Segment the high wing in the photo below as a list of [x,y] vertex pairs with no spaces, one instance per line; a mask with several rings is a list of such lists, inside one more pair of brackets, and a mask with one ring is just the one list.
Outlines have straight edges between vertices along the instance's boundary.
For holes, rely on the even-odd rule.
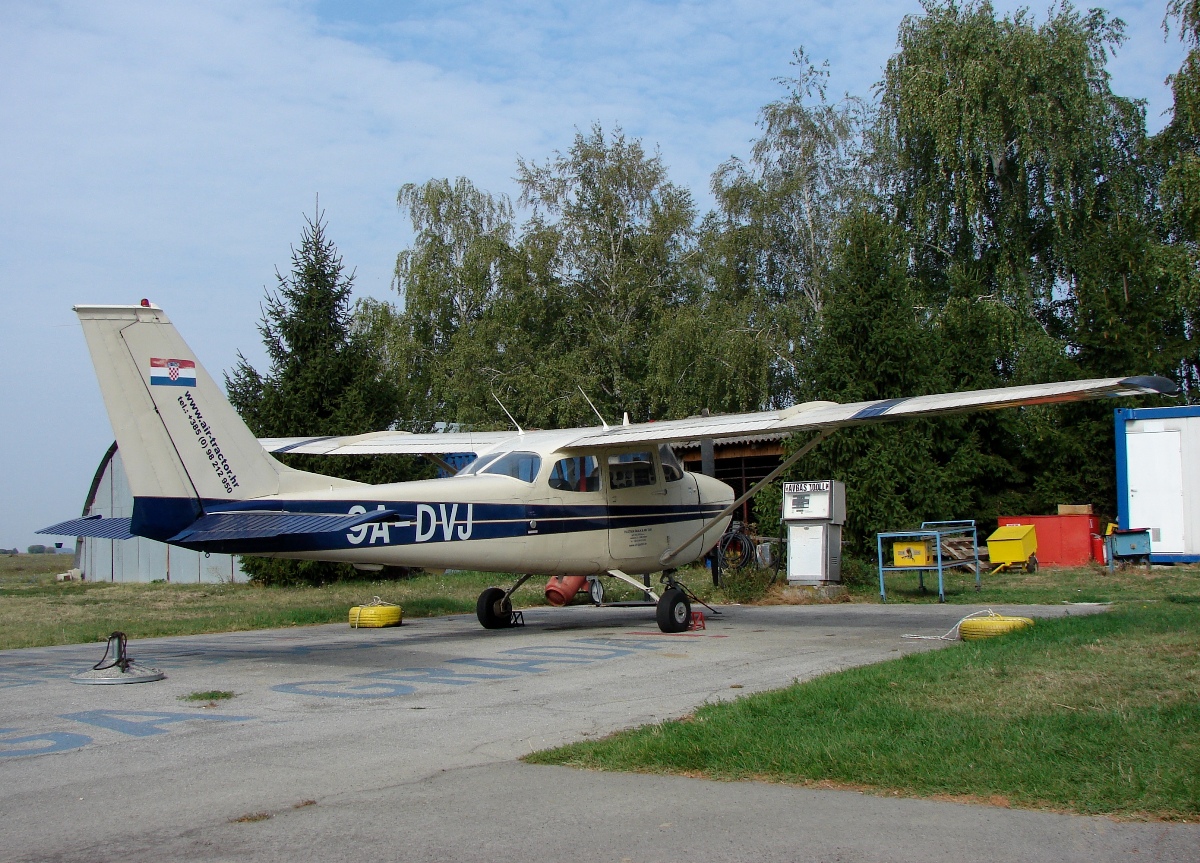
[[[739,438],[812,430],[816,431],[927,416],[1014,407],[1143,395],[1176,395],[1180,389],[1169,379],[1152,376],[1127,377],[1060,382],[842,404],[824,401],[810,402],[779,410],[689,418],[677,420],[574,430],[577,434],[562,433],[561,450],[584,451],[629,445],[710,439]],[[262,439],[267,451],[315,454],[442,454],[454,452],[478,452],[521,438],[516,432],[461,432],[422,434],[387,431],[347,437]]]
[[781,410],[685,419],[618,427],[580,437],[563,448],[588,449],[640,443],[660,443],[707,438],[717,439],[813,430],[817,431],[918,417],[1025,406],[1089,400],[1098,398],[1146,395],[1175,395],[1179,390],[1174,382],[1162,377],[1139,376],[1131,377],[1061,382],[843,404],[831,402],[809,402]]
[[429,454],[443,454],[463,452],[477,453],[516,437],[517,433],[512,431],[494,432],[455,432],[416,434],[400,431],[381,431],[352,436],[315,437],[260,438],[260,442],[268,452],[326,455]]

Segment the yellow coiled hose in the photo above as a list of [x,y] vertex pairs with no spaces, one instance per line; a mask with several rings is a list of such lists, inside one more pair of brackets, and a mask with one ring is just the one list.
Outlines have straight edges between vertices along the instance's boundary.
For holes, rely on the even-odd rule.
[[386,602],[375,596],[371,602],[358,606],[352,607],[349,612],[349,623],[352,628],[373,628],[395,626],[400,625],[402,621],[402,609],[400,605]]
[[998,614],[991,612],[988,616],[969,618],[959,622],[959,635],[962,640],[978,640],[996,636],[1034,625],[1033,619],[1025,617],[1009,616]]

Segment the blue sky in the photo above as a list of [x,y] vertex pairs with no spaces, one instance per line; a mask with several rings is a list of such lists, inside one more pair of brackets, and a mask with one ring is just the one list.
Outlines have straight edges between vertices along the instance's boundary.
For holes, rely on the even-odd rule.
[[[920,11],[917,2],[701,2],[339,2],[316,0],[165,2],[154,0],[4,0],[0,7],[0,281],[5,305],[0,327],[0,546],[26,547],[39,527],[76,514],[112,434],[71,305],[153,300],[165,308],[213,375],[232,367],[238,349],[263,366],[256,324],[264,288],[283,267],[318,194],[333,238],[357,274],[358,294],[387,297],[395,255],[406,244],[406,225],[394,206],[395,192],[405,182],[464,175],[491,192],[512,193],[517,156],[539,160],[569,145],[576,129],[617,124],[661,152],[673,178],[707,207],[709,175],[722,160],[748,152],[759,107],[777,97],[795,47],[830,62],[831,91],[868,95],[892,49],[901,16]],[[1127,22],[1129,39],[1110,65],[1117,93],[1148,99],[1149,126],[1160,129],[1171,99],[1162,79],[1179,67],[1184,49],[1160,29],[1165,3],[1119,2],[1105,7]]]

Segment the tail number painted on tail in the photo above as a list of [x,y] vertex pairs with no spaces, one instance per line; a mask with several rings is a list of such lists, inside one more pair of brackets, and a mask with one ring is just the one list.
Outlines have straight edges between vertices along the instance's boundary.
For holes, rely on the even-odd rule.
[[227,493],[232,494],[233,490],[239,487],[237,476],[222,451],[211,428],[204,419],[190,392],[188,392],[179,397],[177,401],[194,432],[198,444],[202,449],[221,484]]
[[[378,522],[356,526],[346,534],[347,540],[355,546],[366,542],[369,546],[381,542],[386,545],[392,542],[390,532],[391,528],[404,528],[415,527],[414,542],[421,543],[435,540],[440,531],[442,541],[469,540],[473,532],[473,504],[436,504],[418,504],[416,508],[416,521]],[[364,514],[368,511],[364,506],[356,505],[349,510],[350,515]],[[384,504],[378,504],[377,509],[384,510]]]

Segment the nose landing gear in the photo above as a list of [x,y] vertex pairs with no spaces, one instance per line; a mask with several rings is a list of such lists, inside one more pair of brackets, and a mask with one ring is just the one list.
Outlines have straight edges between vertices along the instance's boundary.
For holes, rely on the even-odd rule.
[[671,584],[663,593],[656,607],[656,620],[660,630],[665,633],[677,633],[686,631],[689,627],[691,618],[691,607],[689,599],[681,587]]

